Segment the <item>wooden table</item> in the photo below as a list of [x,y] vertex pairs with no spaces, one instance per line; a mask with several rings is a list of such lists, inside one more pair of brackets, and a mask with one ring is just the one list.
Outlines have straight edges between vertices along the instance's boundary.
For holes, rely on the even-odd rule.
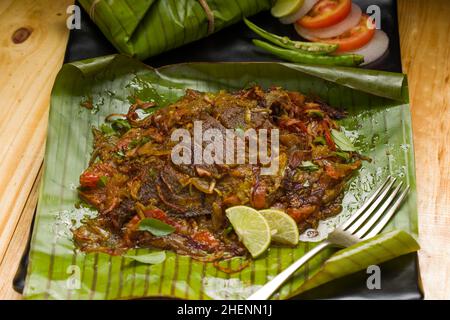
[[[73,0],[1,0],[0,5],[0,92],[1,102],[0,133],[0,179],[2,183],[0,187],[0,299],[21,299],[20,295],[13,291],[11,283],[27,241],[30,225],[36,204],[45,143],[49,100],[52,85],[63,60],[69,32],[65,25],[67,17],[66,10]],[[450,27],[450,6],[447,0],[421,0],[415,1],[399,0],[399,15],[403,68],[409,77],[418,185],[420,237],[422,249],[420,253],[420,267],[426,299],[450,299],[450,151],[450,45],[449,41]]]

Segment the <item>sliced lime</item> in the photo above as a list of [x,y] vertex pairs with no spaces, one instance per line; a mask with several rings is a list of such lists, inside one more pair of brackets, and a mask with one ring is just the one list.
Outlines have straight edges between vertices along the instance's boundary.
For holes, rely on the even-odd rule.
[[298,227],[294,219],[284,212],[279,210],[270,209],[258,211],[267,221],[271,230],[271,235],[272,241],[277,243],[291,245],[297,245],[299,238],[299,232]]
[[304,0],[277,0],[275,4],[272,8],[271,10],[271,14],[275,17],[279,18],[287,16],[293,14],[299,10],[302,6],[304,2]]
[[238,236],[253,257],[255,258],[262,254],[269,246],[271,241],[271,234],[269,225],[265,218],[256,210],[252,208],[244,206],[237,206],[226,209],[226,214]]

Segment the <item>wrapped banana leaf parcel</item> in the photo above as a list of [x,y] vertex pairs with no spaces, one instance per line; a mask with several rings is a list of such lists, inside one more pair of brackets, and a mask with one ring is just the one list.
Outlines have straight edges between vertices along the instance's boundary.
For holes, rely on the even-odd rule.
[[80,3],[107,38],[121,53],[127,54],[142,60],[158,54],[205,37],[223,28],[239,21],[244,17],[253,15],[261,11],[270,9],[272,1],[266,0],[154,0],[80,0]]

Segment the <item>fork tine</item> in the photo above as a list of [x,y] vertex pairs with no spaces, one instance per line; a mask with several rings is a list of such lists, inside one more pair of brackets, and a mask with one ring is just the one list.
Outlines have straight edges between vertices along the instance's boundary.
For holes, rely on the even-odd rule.
[[382,205],[373,215],[362,227],[362,228],[355,233],[356,237],[362,238],[370,230],[386,211],[389,206],[394,200],[399,193],[404,182],[400,182],[393,192],[389,195],[387,199],[384,201]]
[[365,202],[351,217],[342,224],[341,229],[344,230],[348,228],[367,208],[378,196],[382,191],[387,184],[388,184],[392,177],[389,175],[385,181],[378,188]]
[[361,217],[359,217],[348,229],[344,230],[350,233],[350,234],[354,234],[371,215],[384,199],[392,187],[396,180],[396,178],[391,178],[389,183],[388,184],[382,191],[377,198],[371,205],[364,213]]
[[370,233],[365,236],[364,239],[367,239],[375,236],[382,231],[387,224],[395,213],[396,213],[396,211],[408,194],[411,186],[407,186],[406,188],[398,198],[386,214],[379,222],[370,232]]

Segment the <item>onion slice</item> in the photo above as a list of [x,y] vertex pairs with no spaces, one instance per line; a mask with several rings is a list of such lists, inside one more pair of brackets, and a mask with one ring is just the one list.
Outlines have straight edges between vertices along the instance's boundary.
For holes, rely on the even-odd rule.
[[282,18],[280,18],[280,22],[284,24],[291,24],[299,20],[307,14],[314,6],[319,0],[305,0],[303,5],[302,6],[297,12]]
[[363,55],[364,57],[364,63],[361,65],[366,65],[371,63],[377,60],[385,54],[388,49],[389,45],[389,39],[387,35],[384,31],[380,30],[376,30],[375,34],[371,41],[363,47],[357,50],[349,51],[344,53]]
[[357,4],[352,4],[352,9],[348,16],[342,21],[336,24],[329,27],[317,29],[311,29],[305,28],[299,25],[300,24],[295,24],[295,28],[298,34],[302,37],[308,40],[312,41],[318,38],[325,39],[335,37],[340,35],[356,26],[360,22],[362,14],[361,8]]

